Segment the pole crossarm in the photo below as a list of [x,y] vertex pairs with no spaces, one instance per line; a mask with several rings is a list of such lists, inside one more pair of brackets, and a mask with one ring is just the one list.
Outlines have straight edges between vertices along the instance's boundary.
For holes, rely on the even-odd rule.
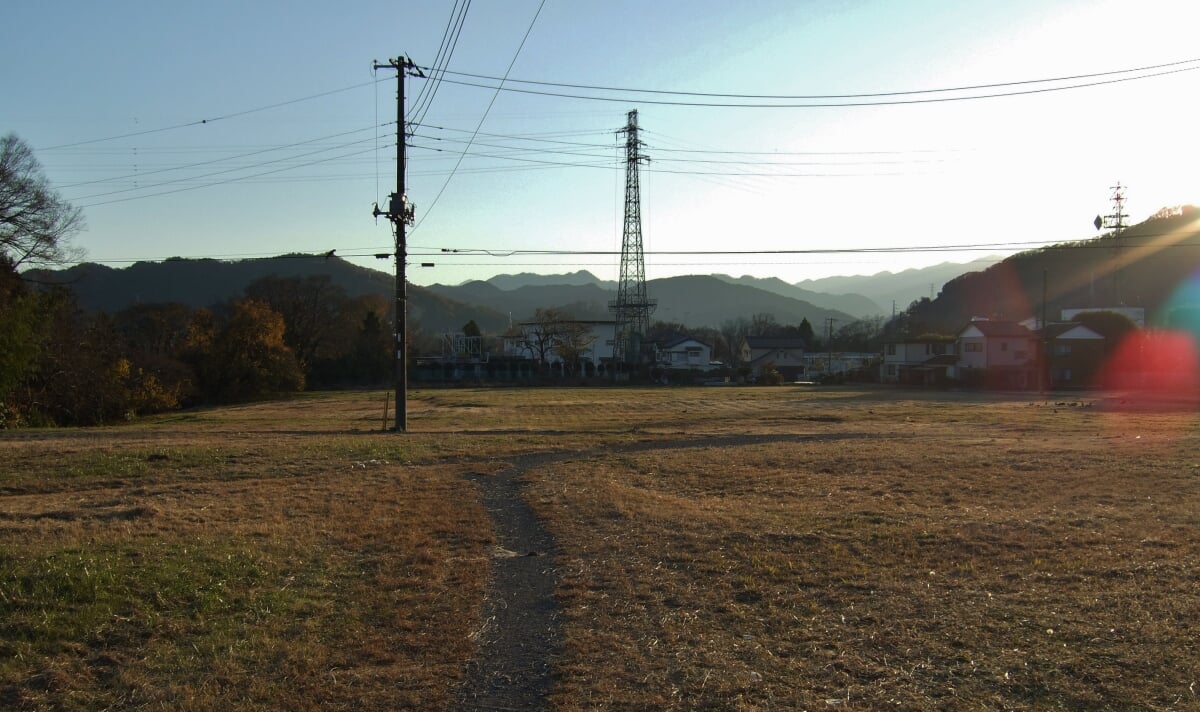
[[376,203],[372,212],[375,218],[385,216],[393,224],[395,240],[395,320],[394,333],[395,367],[394,373],[396,414],[395,432],[407,432],[407,330],[406,260],[407,256],[406,227],[414,222],[415,206],[409,203],[405,189],[406,150],[408,133],[405,116],[405,76],[426,76],[408,56],[399,56],[384,64],[373,62],[373,70],[394,69],[397,73],[397,147],[396,190],[390,195],[387,210],[381,210]]

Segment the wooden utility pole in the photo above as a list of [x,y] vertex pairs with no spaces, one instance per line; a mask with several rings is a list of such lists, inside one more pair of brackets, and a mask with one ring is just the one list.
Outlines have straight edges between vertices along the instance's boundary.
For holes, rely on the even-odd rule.
[[389,196],[388,211],[381,211],[377,204],[373,211],[374,217],[385,216],[393,223],[395,236],[395,336],[394,340],[395,358],[395,432],[407,432],[407,360],[406,317],[407,307],[406,284],[406,227],[414,220],[414,206],[409,204],[405,191],[405,164],[407,135],[405,117],[405,78],[407,73],[425,77],[420,69],[408,57],[398,57],[385,64],[373,63],[374,70],[391,68],[397,71],[397,146],[396,191]]

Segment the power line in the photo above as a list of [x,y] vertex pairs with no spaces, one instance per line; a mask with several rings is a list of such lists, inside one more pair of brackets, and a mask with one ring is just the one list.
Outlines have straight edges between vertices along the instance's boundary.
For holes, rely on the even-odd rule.
[[[414,103],[412,114],[417,122],[423,121],[441,85],[441,72],[445,71],[456,48],[472,0],[467,0],[460,5],[460,0],[455,0],[454,8],[435,61],[435,67],[439,74],[423,87]],[[451,24],[454,25],[451,38]]]
[[[714,250],[646,250],[644,254],[671,257],[773,257],[855,254],[903,254],[973,252],[1000,250],[1026,251],[1044,249],[1064,250],[1075,249],[1112,249],[1102,238],[1082,242],[1055,242],[1045,241],[980,243],[939,246],[935,245],[843,248]],[[439,248],[431,246],[412,246],[408,256],[446,259],[461,257],[470,259],[491,258],[483,262],[452,262],[453,266],[476,266],[515,265],[508,259],[514,257],[612,257],[620,254],[620,250],[534,250],[516,249],[508,250],[473,248]],[[170,259],[300,258],[323,257],[323,253],[273,255],[269,253],[233,253],[182,257],[173,255]],[[338,248],[338,256],[344,258],[359,258],[376,257],[385,250],[390,258],[392,246]],[[711,262],[655,262],[663,266],[689,266],[713,264],[762,265],[779,264],[777,259],[762,262],[730,261]],[[163,257],[126,257],[86,260],[93,263],[108,264],[163,261]],[[1200,242],[1179,242],[1161,246],[1161,249],[1200,248]],[[564,264],[585,264],[581,262],[534,262],[516,264],[528,266],[554,266]],[[1146,238],[1161,237],[1172,233],[1142,235]],[[611,261],[595,263],[600,266],[611,266]],[[83,260],[69,264],[84,264]],[[807,260],[798,264],[812,264]]]
[[[868,94],[864,97],[878,97],[915,95],[920,98],[847,101],[821,101],[817,104],[806,98],[800,103],[787,96],[774,96],[771,101],[761,101],[754,95],[715,95],[744,100],[736,102],[704,101],[686,101],[624,96],[602,96],[496,86],[474,82],[446,79],[441,80],[454,84],[515,93],[582,100],[702,108],[802,109],[807,108],[842,108],[928,104],[1031,95],[1107,85],[1200,70],[1200,64],[1193,66],[1170,69],[1128,77],[1122,77],[1055,86],[967,95],[927,97],[927,94],[957,91],[964,89],[939,89],[908,92]],[[1025,82],[1012,82],[995,85],[999,87],[1053,81],[1049,80],[1029,80]],[[669,95],[687,94],[682,92],[656,92],[652,90],[630,90]],[[1112,72],[1081,76],[1104,76],[1121,72]],[[1125,73],[1139,70],[1120,70]],[[596,86],[595,91],[605,91]]]
[[374,80],[370,82],[361,83],[280,102],[208,118],[152,129],[52,146],[39,148],[40,152],[50,151],[146,135],[213,123],[315,99],[376,84]]
[[[82,205],[78,207],[86,208],[178,193],[198,189],[220,186],[286,171],[293,170],[358,155],[374,152],[375,147],[336,156],[283,167],[247,176],[239,177],[197,185],[189,186],[143,195],[132,196]],[[149,188],[139,188],[134,190],[143,190]],[[171,181],[167,183],[176,183],[180,181]],[[128,191],[112,191],[115,193]],[[99,197],[108,193],[91,197]],[[225,173],[230,171],[223,171],[217,173]],[[246,170],[244,169],[230,169],[232,170]]]
[[[737,99],[809,100],[880,98],[913,95],[959,92],[1080,80],[1165,69],[1200,63],[1200,58],[1196,58],[1134,68],[1049,78],[1022,80],[985,84],[967,85],[955,87],[868,93],[812,95],[745,94],[678,91],[563,83],[516,79],[507,79],[512,83],[598,91],[653,94],[696,97]],[[440,70],[448,74],[495,81],[495,77],[470,73]]]
[[[503,85],[503,78],[498,86],[472,134],[467,147],[459,157],[458,161],[428,207],[424,211],[422,217],[413,227],[411,232],[415,232],[423,223],[439,200],[453,177],[466,154],[466,151],[474,140],[491,110],[499,94],[499,90]],[[505,73],[506,78],[520,54],[545,4],[545,0],[541,1]]]
[[[369,130],[373,130],[394,124],[394,122],[387,123],[352,130],[258,150],[250,152],[203,161],[130,174],[61,185],[61,189],[66,189],[106,182],[113,182],[132,178],[135,179],[150,175],[200,167],[264,154],[358,133]],[[255,164],[244,168],[252,168],[262,164]]]

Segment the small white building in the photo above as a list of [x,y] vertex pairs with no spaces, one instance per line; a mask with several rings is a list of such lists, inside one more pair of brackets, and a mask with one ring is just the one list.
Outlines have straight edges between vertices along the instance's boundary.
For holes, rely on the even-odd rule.
[[521,322],[504,337],[504,354],[511,358],[539,359],[543,350],[547,365],[557,365],[563,362],[562,351],[572,347],[562,345],[566,334],[574,334],[579,348],[579,362],[589,364],[593,370],[598,369],[602,364],[611,362],[614,351],[616,322],[611,320],[572,320],[568,322],[544,323],[535,321]]
[[710,345],[690,337],[681,337],[660,345],[658,349],[658,364],[664,368],[696,370],[706,370],[711,367],[712,355],[712,349]]
[[946,339],[928,338],[924,339],[905,339],[885,343],[883,357],[880,369],[880,379],[882,383],[900,383],[914,385],[933,385],[954,377],[956,346],[954,341]]
[[748,336],[743,339],[739,352],[741,363],[750,366],[752,377],[761,377],[764,367],[770,364],[787,381],[802,380],[806,375],[805,351],[806,345],[805,340],[794,337],[760,337]]

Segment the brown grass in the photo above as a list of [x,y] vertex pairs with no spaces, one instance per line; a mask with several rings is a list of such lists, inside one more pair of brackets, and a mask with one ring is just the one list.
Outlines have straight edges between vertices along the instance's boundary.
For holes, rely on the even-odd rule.
[[761,420],[726,425],[728,431],[794,432],[796,437],[783,442],[587,457],[536,474],[536,503],[565,550],[562,598],[568,617],[568,652],[554,698],[558,709],[1179,709],[1200,707],[1200,545],[1195,536],[1200,510],[1200,457],[1192,413],[1117,415],[1095,407],[971,399],[902,401],[814,396],[792,411],[768,396]]
[[0,433],[0,707],[20,709],[428,709],[446,706],[474,647],[492,527],[465,472],[489,472],[519,452],[561,452],[563,460],[530,473],[531,501],[559,541],[566,648],[551,702],[558,709],[1196,709],[1200,692],[1200,445],[1193,411],[1145,406],[1122,412],[1117,399],[1008,397],[784,388],[415,391],[410,402],[408,435],[379,434],[383,394],[319,394],[281,403],[187,412],[113,428]]

